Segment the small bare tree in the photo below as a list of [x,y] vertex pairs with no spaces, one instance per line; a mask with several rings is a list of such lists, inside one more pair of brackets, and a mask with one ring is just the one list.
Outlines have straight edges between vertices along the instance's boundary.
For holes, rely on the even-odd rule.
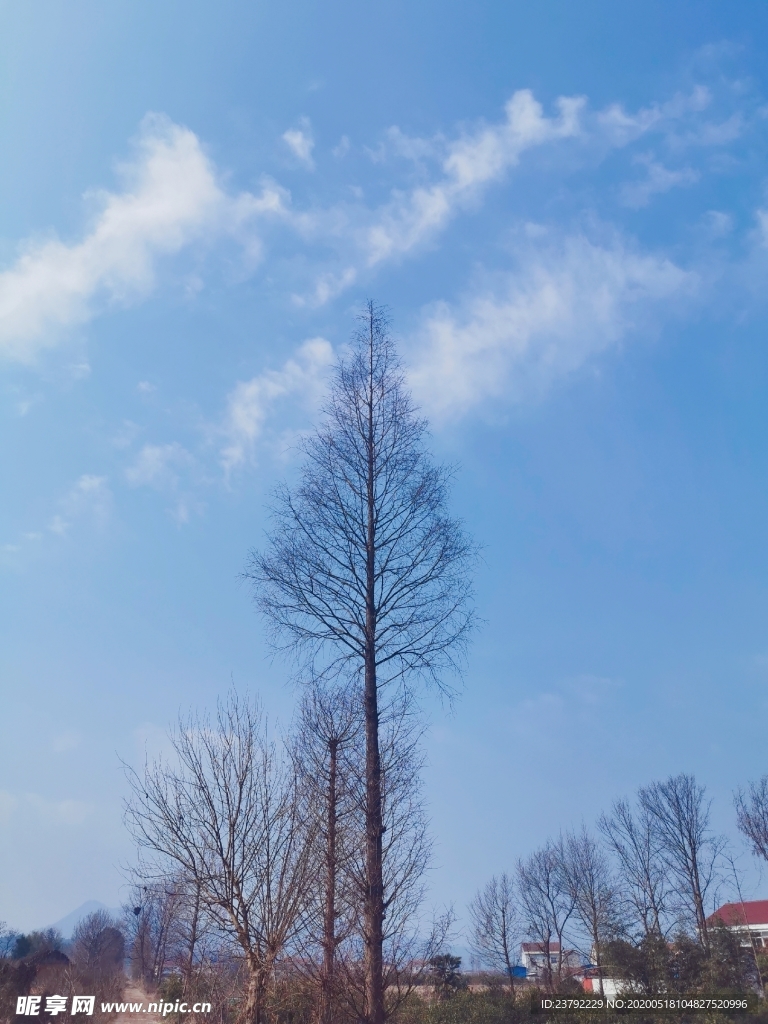
[[79,922],[74,930],[70,952],[70,960],[77,968],[79,972],[99,980],[122,972],[125,953],[125,935],[106,911],[99,910],[88,915]]
[[[546,987],[551,991],[562,983],[566,963],[565,930],[575,910],[575,900],[563,877],[561,852],[555,844],[548,842],[545,846],[534,852],[524,861],[519,861],[517,869],[517,888],[529,936],[540,946],[543,958],[543,979]],[[553,956],[557,969],[552,970]],[[556,948],[556,957],[553,951],[553,944]]]
[[506,975],[512,998],[515,994],[514,968],[517,958],[517,952],[522,936],[522,926],[516,905],[514,882],[508,874],[502,873],[499,877],[494,876],[475,896],[470,904],[469,909],[472,926],[471,944],[473,951],[483,964]]
[[307,896],[312,839],[300,819],[301,811],[293,769],[279,759],[276,746],[266,738],[261,713],[255,705],[232,694],[219,706],[214,722],[204,715],[182,720],[170,737],[177,763],[149,762],[142,774],[127,770],[133,796],[126,806],[126,824],[141,849],[156,857],[158,878],[167,878],[169,865],[175,863],[183,877],[196,886],[202,908],[239,945],[249,977],[244,1017],[253,1024],[263,1024],[267,985],[276,963],[296,935]]
[[459,523],[447,515],[449,472],[432,464],[425,447],[426,424],[414,411],[383,311],[368,302],[349,355],[337,364],[322,424],[303,444],[304,463],[298,488],[279,490],[273,510],[274,525],[265,555],[254,552],[245,575],[254,585],[259,606],[273,628],[274,645],[311,666],[311,674],[343,671],[361,684],[365,745],[365,885],[361,891],[365,922],[366,1004],[361,1017],[370,1024],[385,1024],[384,920],[389,896],[385,890],[383,850],[385,781],[382,768],[380,733],[383,694],[406,680],[420,677],[445,690],[444,671],[457,669],[473,623],[470,601],[474,551]]
[[706,800],[704,787],[698,784],[692,775],[680,774],[663,782],[655,782],[639,791],[639,802],[649,816],[661,856],[677,883],[681,907],[694,922],[700,942],[709,951],[709,931],[707,923],[707,901],[716,889],[720,877],[721,859],[725,844],[723,838],[713,834],[710,827],[710,801]]
[[361,708],[353,688],[313,680],[303,695],[296,725],[293,755],[302,786],[305,815],[316,841],[314,878],[302,944],[302,962],[319,986],[319,1024],[332,1024],[336,999],[337,948],[349,935],[351,927],[350,887],[348,883],[350,858],[354,855],[356,806],[349,766],[353,749],[358,751],[361,728]]
[[12,952],[16,939],[16,933],[8,929],[7,925],[5,921],[0,921],[0,960],[8,958]]
[[746,793],[740,789],[735,795],[735,804],[737,815],[737,825],[740,831],[748,841],[754,854],[768,861],[768,774],[756,782],[750,782]]
[[[65,970],[65,984],[70,995],[86,990],[93,994],[99,1008],[103,1001],[113,1001],[121,998],[125,980],[123,970],[125,950],[125,936],[107,912],[100,910],[88,915],[79,922],[74,931],[69,952],[70,963]],[[108,1014],[101,1012],[100,1016],[108,1018]]]
[[220,959],[223,936],[204,908],[198,883],[176,871],[166,877],[157,877],[156,865],[140,865],[131,871],[133,881],[127,902],[123,908],[124,931],[127,936],[127,950],[132,976],[146,985],[157,985],[168,971],[180,976],[182,987],[182,998],[187,999],[197,988],[202,975],[209,971],[212,958]]
[[607,857],[599,845],[583,826],[579,833],[569,832],[559,843],[562,873],[569,896],[573,903],[575,917],[581,926],[581,931],[588,943],[588,949],[582,950],[594,963],[598,973],[600,995],[603,995],[603,947],[605,942],[615,936],[618,930],[619,909],[616,888]]
[[157,877],[156,866],[147,866],[146,873],[149,877],[143,877],[141,867],[131,872],[133,879],[127,904],[123,908],[123,925],[127,940],[127,956],[132,977],[145,986],[156,986],[162,978],[168,964],[173,961],[175,945],[175,932],[180,911],[179,888],[184,884],[178,873],[161,879]]
[[642,804],[634,811],[627,801],[622,799],[615,802],[609,815],[601,815],[598,826],[618,864],[620,886],[625,904],[640,927],[643,937],[654,936],[660,939],[666,935],[669,904],[669,882],[667,869],[661,857],[658,837],[653,818]]

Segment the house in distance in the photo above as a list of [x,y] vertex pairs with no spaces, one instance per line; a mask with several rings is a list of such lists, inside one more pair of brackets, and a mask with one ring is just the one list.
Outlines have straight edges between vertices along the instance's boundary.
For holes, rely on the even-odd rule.
[[724,904],[709,917],[707,922],[709,926],[725,925],[729,930],[742,933],[742,945],[747,946],[751,945],[759,948],[768,947],[768,899]]

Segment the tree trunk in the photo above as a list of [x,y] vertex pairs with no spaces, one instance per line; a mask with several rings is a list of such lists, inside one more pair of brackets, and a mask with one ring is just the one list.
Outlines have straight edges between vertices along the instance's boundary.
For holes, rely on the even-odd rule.
[[507,915],[506,910],[502,907],[502,943],[504,959],[512,998],[515,999],[515,985],[512,961],[509,948]]
[[338,740],[332,739],[328,741],[329,759],[329,773],[327,803],[326,870],[326,900],[324,912],[323,958],[323,970],[321,982],[320,1007],[319,1017],[321,1024],[332,1024],[336,937],[335,928],[336,915],[335,900],[337,877],[336,829],[337,823],[337,776]]
[[246,1024],[264,1024],[265,1019],[264,1012],[264,1006],[266,986],[266,977],[260,964],[256,965],[249,963],[250,976],[247,990],[244,1017]]
[[697,929],[699,933],[700,940],[705,950],[709,951],[709,935],[704,907],[704,901],[700,889],[698,878],[698,873],[697,871],[694,880],[693,891],[697,923]]
[[373,411],[373,356],[374,348],[373,321],[371,317],[370,332],[370,371],[368,400],[367,479],[366,594],[366,618],[364,702],[366,756],[366,896],[365,915],[366,937],[366,996],[368,1024],[384,1024],[383,943],[384,900],[382,862],[382,824],[381,767],[379,743],[379,712],[378,708],[375,586],[376,552],[375,521],[375,451]]
[[365,916],[366,922],[366,972],[367,1008],[369,1024],[384,1024],[383,957],[383,915],[381,770],[378,736],[378,706],[375,676],[375,666],[366,666],[365,701],[366,750],[366,868],[367,884]]
[[604,998],[603,969],[601,947],[600,941],[597,937],[597,931],[595,931],[593,938],[593,942],[595,953],[595,964],[598,973],[599,991],[600,996]]
[[189,953],[187,960],[185,975],[183,982],[183,996],[186,997],[192,989],[192,978],[194,967],[194,957],[197,938],[199,919],[200,897],[200,891],[198,886],[196,886],[195,893],[195,901],[194,908],[190,930]]

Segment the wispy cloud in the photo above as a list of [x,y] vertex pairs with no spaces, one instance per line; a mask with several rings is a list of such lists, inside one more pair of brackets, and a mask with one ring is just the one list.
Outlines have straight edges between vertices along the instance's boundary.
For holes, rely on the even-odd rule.
[[622,104],[614,103],[597,113],[595,118],[597,135],[603,135],[612,146],[624,146],[653,131],[666,133],[677,132],[680,122],[685,121],[693,115],[698,115],[710,107],[713,97],[709,89],[702,85],[697,85],[688,93],[678,93],[664,103],[655,103],[632,112],[627,112]]
[[[28,363],[41,349],[55,344],[67,328],[87,322],[103,304],[126,304],[144,297],[154,288],[158,260],[212,234],[228,233],[237,236],[244,225],[261,215],[281,212],[282,194],[274,186],[266,185],[259,197],[246,192],[232,197],[220,186],[213,166],[193,132],[155,114],[144,119],[137,145],[137,158],[119,168],[124,187],[118,193],[98,192],[89,197],[98,209],[90,229],[80,241],[69,244],[57,238],[27,242],[14,265],[0,274],[0,356]],[[256,243],[248,237],[251,254]]]
[[621,190],[621,198],[624,205],[637,209],[647,206],[655,195],[664,193],[675,187],[695,184],[700,178],[699,172],[689,167],[673,170],[669,169],[646,154],[637,157],[634,162],[645,166],[648,174],[644,180],[626,183]]
[[[459,210],[477,198],[485,186],[502,178],[519,160],[524,151],[556,140],[576,136],[580,131],[580,117],[585,101],[580,97],[560,98],[557,102],[557,117],[547,117],[530,90],[519,90],[506,103],[504,120],[496,124],[482,126],[461,136],[448,144],[439,180],[432,184],[394,195],[391,202],[378,211],[374,221],[365,231],[365,247],[369,266],[408,252],[421,244],[444,227]],[[424,140],[409,140],[409,153],[425,154]],[[398,136],[399,149],[405,148],[401,132]]]
[[238,382],[228,398],[226,414],[220,432],[225,436],[225,443],[221,450],[221,461],[227,473],[251,457],[256,443],[262,434],[267,417],[277,402],[290,396],[296,396],[315,402],[323,390],[325,375],[333,357],[333,351],[329,342],[319,336],[305,342],[280,370],[267,370],[248,381]]
[[419,401],[428,413],[439,420],[460,415],[492,398],[519,401],[536,396],[554,380],[578,369],[590,358],[621,341],[640,321],[646,323],[656,304],[694,289],[697,277],[661,255],[640,252],[620,237],[599,245],[581,233],[567,237],[548,237],[519,246],[515,271],[495,276],[491,284],[477,290],[456,307],[442,302],[427,312],[415,342],[411,380]]
[[74,522],[80,520],[87,520],[100,527],[106,523],[111,511],[113,498],[106,477],[89,474],[84,474],[76,482],[69,491],[58,503],[58,511],[49,522],[48,529],[53,533],[62,536],[68,533]]
[[150,486],[160,489],[174,488],[178,482],[180,470],[188,469],[194,462],[193,456],[178,442],[161,444],[145,444],[132,465],[125,470],[126,481],[133,486]]
[[8,823],[14,815],[31,811],[38,817],[50,825],[69,825],[74,826],[82,824],[93,811],[93,807],[84,801],[72,798],[58,799],[51,799],[36,793],[13,794],[7,791],[0,791],[0,822]]
[[324,272],[317,278],[313,290],[307,295],[296,294],[292,296],[293,303],[300,307],[319,307],[336,297],[352,285],[358,279],[358,273],[354,266],[348,266],[336,272]]
[[133,462],[125,471],[126,481],[133,487],[149,487],[173,497],[173,505],[167,511],[178,526],[188,523],[193,513],[202,514],[204,506],[195,493],[201,484],[207,482],[196,458],[178,442],[157,444],[148,443],[143,446]]
[[305,117],[299,121],[299,127],[287,130],[282,137],[287,146],[296,158],[310,170],[314,170],[314,161],[312,157],[312,152],[314,148],[314,140],[309,119]]

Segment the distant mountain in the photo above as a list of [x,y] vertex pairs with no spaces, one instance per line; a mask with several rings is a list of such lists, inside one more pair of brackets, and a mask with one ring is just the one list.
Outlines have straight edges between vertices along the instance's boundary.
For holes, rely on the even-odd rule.
[[49,926],[59,931],[65,939],[70,939],[79,922],[88,915],[99,910],[105,911],[113,917],[119,917],[120,913],[120,908],[110,908],[98,901],[94,900],[90,900],[85,902],[77,908],[53,924]]

